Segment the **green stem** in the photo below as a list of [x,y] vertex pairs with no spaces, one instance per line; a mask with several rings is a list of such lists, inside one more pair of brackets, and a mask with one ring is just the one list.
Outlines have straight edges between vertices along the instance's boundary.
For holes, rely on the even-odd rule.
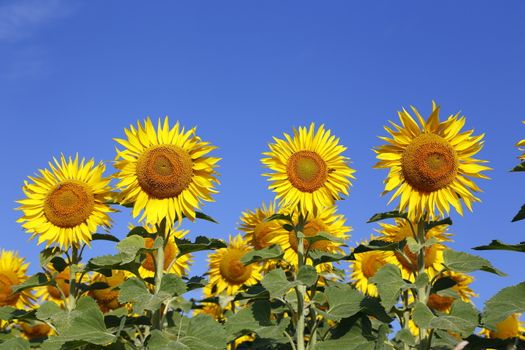
[[[417,226],[417,236],[416,238],[420,246],[417,262],[418,262],[418,269],[416,277],[426,273],[425,262],[425,244],[426,240],[425,223],[425,219],[420,219]],[[430,339],[426,328],[419,328],[419,349],[424,350],[430,350]],[[428,301],[429,292],[429,286],[430,285],[426,284],[418,288],[417,293],[417,301],[422,303],[422,304],[426,305]]]
[[[164,233],[162,233],[163,242],[157,250],[156,262],[155,281],[155,294],[159,293],[164,272],[164,245],[165,247]],[[162,303],[158,310],[154,311],[152,322],[154,329],[162,330],[163,326],[162,308],[164,305]]]
[[69,294],[68,298],[67,307],[69,311],[73,310],[76,306],[76,291],[75,270],[74,265],[76,265],[78,261],[78,248],[73,244],[71,257],[69,260]]
[[[306,291],[306,286],[300,283],[296,288],[295,287],[298,301],[297,319],[296,334],[297,350],[305,350],[305,341],[304,337],[305,321],[305,317],[304,298]],[[304,256],[304,236],[301,231],[296,230],[297,240],[298,267],[298,270],[303,266],[305,261]],[[303,226],[301,222],[300,224],[301,228]]]

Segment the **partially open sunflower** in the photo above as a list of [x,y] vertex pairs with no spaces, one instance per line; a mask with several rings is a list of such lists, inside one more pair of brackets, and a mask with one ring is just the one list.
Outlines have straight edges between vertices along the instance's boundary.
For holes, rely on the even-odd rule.
[[384,127],[391,137],[379,137],[388,143],[375,149],[379,161],[374,167],[390,169],[385,182],[385,193],[396,190],[389,203],[396,198],[400,197],[399,210],[407,210],[412,218],[418,219],[425,214],[431,219],[436,218],[436,211],[440,215],[449,214],[451,205],[461,216],[463,212],[462,201],[471,212],[473,202],[481,201],[472,193],[481,191],[471,178],[489,178],[481,172],[491,169],[483,164],[487,162],[472,157],[482,149],[484,134],[473,136],[473,130],[461,131],[466,119],[458,114],[449,116],[445,121],[439,122],[439,106],[433,103],[432,113],[426,121],[422,117],[415,107],[410,107],[419,121],[419,125],[408,111],[404,109],[398,113],[401,121],[401,126],[391,122],[393,128]]
[[[17,307],[18,309],[29,308],[36,299],[28,289],[18,293],[13,293],[12,288],[17,285],[21,284],[27,280],[27,271],[29,264],[25,262],[24,258],[20,257],[16,251],[2,250],[0,253],[0,307],[7,306]],[[0,322],[1,325],[4,322]]]
[[339,139],[332,135],[330,130],[326,130],[322,124],[316,131],[314,122],[308,127],[301,127],[293,130],[293,136],[284,133],[285,140],[274,138],[275,143],[269,145],[270,151],[262,153],[268,158],[262,158],[262,163],[274,172],[263,175],[269,177],[270,184],[269,188],[276,192],[282,206],[294,209],[299,205],[302,213],[315,213],[319,209],[332,206],[336,200],[340,199],[342,195],[347,195],[355,171],[348,166],[348,158],[341,154],[347,149],[339,143]]
[[116,176],[119,180],[117,187],[121,192],[119,199],[122,204],[133,204],[133,216],[137,217],[142,210],[140,220],[150,224],[160,223],[165,217],[169,223],[173,223],[175,219],[180,220],[184,217],[194,220],[196,215],[195,210],[200,208],[201,201],[213,201],[211,194],[216,193],[214,187],[218,182],[215,169],[220,158],[209,157],[208,153],[217,147],[203,141],[195,134],[196,128],[187,130],[180,126],[178,122],[171,128],[167,116],[162,123],[159,118],[156,130],[149,118],[142,123],[138,121],[137,128],[132,125],[124,131],[128,139],[114,139],[125,148],[121,152],[118,148],[115,166],[118,170]]
[[93,159],[86,162],[84,158],[79,160],[78,156],[66,159],[62,154],[60,161],[54,158],[54,164],[50,162],[49,169],[40,170],[40,176],[30,177],[31,183],[26,181],[23,188],[26,198],[17,201],[22,205],[17,209],[23,211],[23,216],[18,220],[26,230],[32,234],[31,238],[38,236],[38,244],[46,241],[46,246],[57,245],[63,248],[90,242],[92,234],[96,232],[99,226],[110,227],[111,220],[108,214],[113,211],[106,203],[111,196],[110,178],[102,176],[106,166],[102,163],[96,164]]

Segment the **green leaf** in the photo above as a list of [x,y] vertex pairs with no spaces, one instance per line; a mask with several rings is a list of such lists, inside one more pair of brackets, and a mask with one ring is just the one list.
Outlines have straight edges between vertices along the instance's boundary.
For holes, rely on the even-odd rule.
[[506,274],[497,269],[487,260],[478,256],[477,256],[463,252],[458,252],[451,249],[446,249],[444,252],[444,265],[451,270],[464,273],[469,273],[473,271],[480,270],[496,274],[502,276],[506,276]]
[[325,294],[328,301],[329,308],[326,312],[318,311],[326,317],[333,320],[340,320],[340,319],[353,316],[363,309],[362,303],[365,298],[365,296],[350,286],[345,284],[338,284],[335,286],[330,286],[325,288]]
[[208,215],[202,212],[196,211],[195,213],[195,217],[198,219],[202,220],[207,221],[218,224],[218,220],[217,222],[215,219]]
[[[351,256],[355,254],[362,253],[375,250],[386,251],[403,250],[407,240],[403,240],[399,242],[390,242],[379,240],[373,240],[366,244],[361,244],[353,250]],[[351,260],[356,260],[352,257]]]
[[345,241],[344,239],[334,236],[326,232],[319,232],[314,236],[305,236],[304,239],[311,245],[319,241],[328,241],[338,243],[344,243]]
[[14,338],[6,341],[0,344],[0,350],[29,350],[30,348],[30,343],[26,339],[20,338]]
[[525,281],[517,285],[508,287],[501,290],[495,295],[487,301],[485,303],[483,314],[483,322],[485,327],[490,329],[495,330],[496,324],[506,319],[510,315],[514,313],[521,313],[525,312]]
[[374,337],[370,333],[370,323],[367,318],[357,317],[357,314],[355,317],[343,319],[332,332],[330,339],[318,343],[315,349],[320,350],[374,350],[376,346]]
[[187,287],[185,283],[182,278],[174,274],[170,273],[171,274],[165,274],[162,278],[159,293],[167,293],[170,297],[184,294],[187,290]]
[[292,288],[297,285],[297,283],[288,281],[285,272],[281,269],[274,269],[266,274],[263,278],[261,282],[262,286],[270,293],[270,298],[277,298],[281,297],[288,292],[288,290]]
[[102,240],[116,242],[120,242],[120,240],[116,237],[110,234],[93,233],[92,236],[91,240],[93,241],[98,240]]
[[210,250],[222,248],[228,247],[227,246],[224,241],[216,239],[212,239],[202,236],[198,236],[193,243],[187,239],[183,239],[175,238],[176,243],[179,250],[179,257],[190,253],[205,250]]
[[406,219],[407,217],[407,212],[391,211],[390,212],[378,213],[373,215],[366,223],[370,223],[388,219],[397,218],[402,218]]
[[270,259],[280,259],[284,253],[279,245],[272,245],[259,250],[252,250],[248,252],[243,256],[241,257],[240,261],[245,265],[250,265],[248,264],[259,262]]
[[425,223],[425,231],[427,232],[433,228],[438,226],[445,225],[452,225],[453,223],[449,216],[447,218],[437,221],[431,221],[427,223]]
[[430,323],[435,317],[431,310],[428,307],[428,306],[420,302],[417,302],[414,308],[413,314],[413,318],[414,322],[418,327],[423,328],[428,328],[430,327]]
[[525,252],[525,242],[521,242],[518,244],[507,244],[502,242],[498,240],[492,240],[490,244],[488,245],[480,246],[472,248],[472,249],[477,250],[504,250],[521,252]]
[[266,222],[277,220],[281,220],[286,221],[292,223],[292,219],[291,215],[288,214],[288,215],[277,213],[270,216],[265,219]]
[[200,314],[190,319],[185,317],[180,317],[177,321],[175,326],[168,331],[153,330],[147,345],[149,350],[170,350],[174,349],[179,350],[220,350],[224,349],[227,340],[225,331],[223,327],[207,315]]
[[134,312],[141,313],[145,310],[154,311],[160,307],[162,303],[178,294],[182,294],[186,289],[185,283],[177,276],[173,274],[169,274],[162,277],[160,290],[155,294],[151,294],[143,281],[136,278],[130,278],[120,285],[119,301],[122,303],[132,303]]
[[60,248],[56,247],[48,247],[50,248],[46,248],[40,252],[40,257],[39,255],[40,261],[40,266],[46,267],[54,257],[60,256],[64,253],[63,252]]
[[27,279],[27,280],[20,284],[12,287],[12,293],[18,293],[24,290],[36,287],[48,285],[50,282],[47,277],[46,274],[40,272],[36,274],[31,276]]
[[437,293],[443,290],[445,290],[451,288],[457,284],[457,281],[449,277],[443,277],[439,279],[432,285],[431,289],[431,293]]
[[140,226],[136,226],[132,228],[127,235],[127,237],[129,237],[135,235],[136,235],[140,236],[144,238],[150,237],[150,238],[154,236],[155,235],[147,231],[144,227]]
[[518,213],[514,216],[511,222],[514,222],[519,221],[525,218],[525,203],[520,209]]
[[34,319],[35,317],[35,310],[22,310],[9,306],[2,306],[4,307],[0,307],[0,320],[10,321],[11,320],[17,319],[21,320]]
[[76,308],[70,312],[60,309],[57,305],[53,306],[51,302],[45,302],[37,312],[37,316],[41,319],[47,321],[51,321],[55,326],[58,334],[45,341],[46,348],[59,348],[65,343],[75,341],[83,343],[88,343],[100,345],[108,345],[117,338],[107,330],[104,321],[104,317],[97,304],[92,298],[86,297],[82,297],[77,301]]
[[314,267],[315,266],[316,266],[323,263],[331,262],[335,262],[343,260],[352,260],[354,259],[353,255],[344,255],[337,253],[327,252],[320,250],[314,249],[310,249],[309,252],[308,257],[312,259]]
[[403,343],[405,343],[411,346],[415,346],[416,344],[416,340],[415,338],[410,331],[411,330],[406,329],[402,329],[396,334],[395,338],[399,341]]
[[465,336],[472,334],[478,325],[479,313],[472,304],[457,299],[452,305],[449,315],[445,315],[433,318],[430,322],[429,328],[433,328],[447,330],[455,332]]
[[370,280],[372,283],[376,284],[381,301],[381,303],[386,310],[390,310],[397,302],[400,294],[403,288],[407,288],[409,286],[402,278],[400,269],[396,266],[391,264],[387,264],[380,268]]
[[518,172],[525,171],[525,162],[523,162],[513,168],[511,171],[512,172]]
[[318,278],[317,272],[314,266],[304,265],[299,268],[297,275],[297,281],[304,285],[309,286],[311,286],[315,284]]

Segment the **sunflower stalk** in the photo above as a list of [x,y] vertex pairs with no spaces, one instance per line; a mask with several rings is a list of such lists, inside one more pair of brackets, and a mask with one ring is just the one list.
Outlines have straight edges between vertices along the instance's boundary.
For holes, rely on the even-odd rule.
[[[167,239],[165,236],[165,220],[163,220],[160,226],[157,224],[158,235],[162,238],[162,242],[157,249],[157,254],[155,268],[156,266],[155,277],[155,288],[154,290],[156,295],[160,291],[161,285],[162,280],[164,272],[164,261],[165,259],[164,254],[164,250]],[[158,310],[156,310],[153,316],[153,325],[155,329],[162,330],[163,326],[162,308],[169,306],[162,304]]]
[[[417,263],[418,267],[417,272],[417,276],[423,275],[425,273],[425,250],[426,232],[425,228],[426,222],[424,218],[423,218],[418,221],[417,228],[417,235],[416,239],[419,244],[419,251],[417,255]],[[423,328],[419,327],[419,350],[430,350],[430,338],[427,332],[427,328]],[[422,303],[422,304],[426,305],[428,301],[429,291],[429,284],[427,283],[417,289],[417,301]]]
[[68,299],[66,304],[69,311],[72,311],[76,306],[76,282],[75,278],[76,278],[75,274],[76,270],[72,267],[77,264],[80,259],[79,258],[78,249],[76,245],[72,245],[72,251],[71,256],[69,260],[69,274],[70,272],[69,281],[69,294]]
[[[306,291],[306,286],[301,283],[294,288],[296,292],[298,301],[297,304],[297,315],[296,336],[297,350],[305,350],[304,332],[305,328],[305,307],[304,303]],[[298,272],[305,264],[304,236],[303,232],[306,219],[302,214],[299,217],[299,221],[297,226],[295,228],[295,232],[297,239]]]

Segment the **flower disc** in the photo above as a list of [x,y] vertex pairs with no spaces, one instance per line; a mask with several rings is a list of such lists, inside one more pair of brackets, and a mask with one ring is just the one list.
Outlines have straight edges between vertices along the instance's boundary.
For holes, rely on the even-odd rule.
[[44,214],[51,223],[59,227],[68,228],[74,227],[84,222],[91,214],[94,208],[95,203],[95,199],[89,188],[77,182],[67,181],[57,185],[49,194],[44,203]]
[[286,171],[289,179],[293,186],[301,191],[311,193],[317,190],[323,186],[328,176],[328,171],[326,163],[319,154],[309,151],[300,151],[291,155],[287,162]]

